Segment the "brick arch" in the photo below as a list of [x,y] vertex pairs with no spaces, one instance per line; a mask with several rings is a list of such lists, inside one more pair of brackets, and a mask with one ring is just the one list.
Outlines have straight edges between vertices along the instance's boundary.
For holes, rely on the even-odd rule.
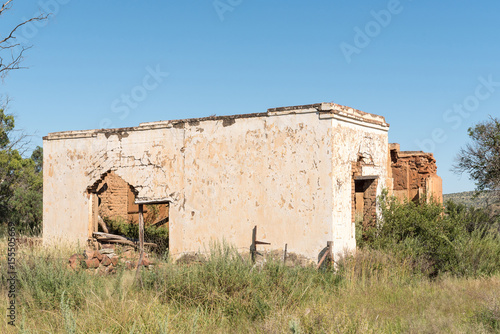
[[109,170],[101,174],[100,178],[87,188],[88,193],[93,196],[92,212],[94,229],[99,216],[102,218],[121,219],[127,222],[133,222],[136,218],[133,213],[138,213],[138,207],[135,203],[135,199],[138,193],[136,189],[113,170]]
[[[93,197],[92,208],[93,222],[94,230],[99,216],[102,218],[119,219],[129,223],[138,223],[139,217],[139,206],[136,202],[138,191],[129,183],[113,170],[109,170],[102,174],[100,178],[86,189]],[[146,205],[143,210],[145,222],[156,222],[167,219],[168,222],[169,208],[168,203],[158,204]]]
[[132,192],[137,196],[138,192],[133,185],[131,185],[128,181],[123,179],[123,177],[115,173],[115,171],[111,169],[109,169],[109,170],[101,174],[99,178],[91,185],[87,187],[87,192],[90,193],[97,193],[98,191],[104,183],[104,181],[108,175],[112,174],[112,173],[121,179],[128,184]]

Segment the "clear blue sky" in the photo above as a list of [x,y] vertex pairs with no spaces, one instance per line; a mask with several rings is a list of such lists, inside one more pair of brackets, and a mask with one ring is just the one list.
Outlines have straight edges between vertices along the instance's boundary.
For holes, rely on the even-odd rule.
[[[471,190],[475,187],[466,175],[460,177],[449,171],[459,148],[468,142],[467,128],[480,121],[500,114],[500,1],[396,1],[297,0],[277,1],[248,0],[104,1],[49,0],[31,1],[15,0],[12,10],[1,17],[0,31],[3,36],[9,26],[46,8],[54,14],[44,28],[33,26],[20,32],[33,47],[26,55],[24,63],[29,69],[11,72],[1,86],[0,94],[8,94],[11,100],[9,111],[17,115],[17,126],[35,134],[33,145],[42,145],[42,137],[50,132],[108,127],[135,126],[142,122],[213,115],[261,112],[273,107],[324,102],[334,102],[384,116],[391,125],[389,141],[400,143],[403,150],[432,150],[438,162],[438,173],[444,179],[444,193]],[[149,72],[158,72],[155,79]]]

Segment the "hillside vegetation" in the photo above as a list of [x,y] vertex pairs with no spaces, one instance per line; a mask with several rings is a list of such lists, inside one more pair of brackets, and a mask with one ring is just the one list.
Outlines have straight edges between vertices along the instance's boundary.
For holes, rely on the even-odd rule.
[[450,200],[458,204],[463,204],[467,206],[471,206],[477,208],[484,208],[492,211],[493,214],[500,214],[500,191],[486,191],[482,192],[470,191],[462,192],[446,194],[443,195],[444,202]]

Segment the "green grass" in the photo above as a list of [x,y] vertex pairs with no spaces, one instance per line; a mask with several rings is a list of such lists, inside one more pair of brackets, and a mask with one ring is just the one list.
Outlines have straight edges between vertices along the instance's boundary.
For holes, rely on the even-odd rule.
[[[242,257],[231,246],[212,246],[212,255],[200,263],[178,264],[164,261],[154,270],[143,270],[140,285],[135,282],[133,272],[120,270],[113,276],[100,276],[84,271],[73,272],[66,267],[65,261],[75,250],[59,250],[40,248],[34,250],[22,249],[18,250],[18,301],[17,328],[8,327],[5,316],[0,323],[0,333],[246,333],[372,333],[494,333],[499,331],[500,307],[500,277],[495,275],[478,278],[454,277],[444,274],[434,279],[416,273],[410,261],[405,261],[379,250],[359,250],[356,255],[344,257],[337,265],[337,270],[330,268],[317,271],[314,267],[289,267],[269,258],[262,266],[253,266],[244,253]],[[6,306],[8,301],[5,289],[5,243],[1,248],[2,305]]]
[[[157,259],[155,269],[142,271],[139,282],[134,280],[134,273],[119,267],[115,275],[101,276],[84,270],[74,271],[67,267],[68,256],[81,250],[66,247],[50,248],[21,246],[17,253],[17,328],[9,327],[5,316],[0,323],[0,333],[296,333],[500,333],[500,253],[499,220],[484,210],[448,203],[445,208],[435,203],[396,202],[393,198],[381,197],[383,222],[368,230],[357,224],[359,248],[355,254],[347,255],[331,265],[322,268],[291,266],[292,253],[286,267],[277,257],[270,256],[258,265],[253,265],[246,254],[240,254],[228,245],[212,244],[209,257],[199,258],[187,256],[176,264],[166,256]],[[0,242],[0,278],[2,282],[1,305],[7,307],[6,240]]]

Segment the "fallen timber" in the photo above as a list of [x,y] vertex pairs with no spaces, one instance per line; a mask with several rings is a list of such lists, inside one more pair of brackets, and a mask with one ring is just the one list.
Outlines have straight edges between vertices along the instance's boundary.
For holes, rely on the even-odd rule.
[[[93,232],[93,235],[96,240],[101,243],[109,243],[122,244],[132,246],[136,248],[140,245],[139,244],[138,240],[134,239],[127,238],[122,236],[103,232]],[[147,246],[153,247],[157,247],[157,244],[153,243],[149,243],[145,242],[144,245]]]

